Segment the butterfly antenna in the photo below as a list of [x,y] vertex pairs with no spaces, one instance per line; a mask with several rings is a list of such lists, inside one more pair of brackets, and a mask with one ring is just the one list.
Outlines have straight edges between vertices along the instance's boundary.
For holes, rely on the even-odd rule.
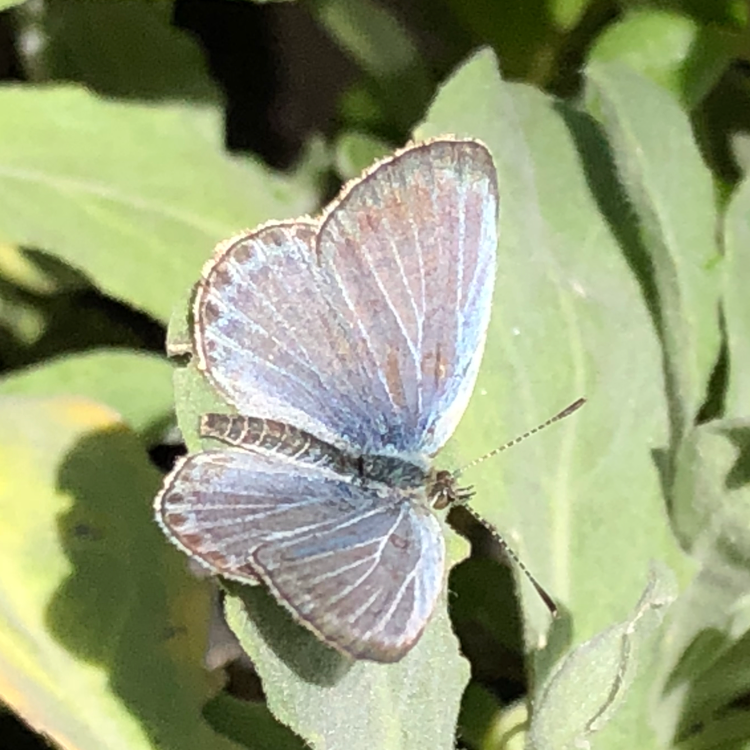
[[457,471],[453,472],[453,475],[456,479],[469,469],[502,452],[524,441],[531,436],[539,432],[570,415],[576,411],[586,402],[586,398],[580,398],[558,413],[541,424],[521,435],[473,460]]
[[489,522],[468,504],[462,504],[462,507],[466,509],[474,519],[485,527],[499,544],[507,556],[511,558],[533,586],[553,617],[557,617],[558,613],[558,608],[551,596],[536,579],[514,551],[500,534],[495,526]]
[[[553,617],[557,616],[558,608],[553,599],[536,579],[501,535],[495,526],[489,522],[468,504],[463,501],[462,506],[469,512],[471,516],[485,527],[491,534],[501,547],[506,555],[511,558],[533,586]],[[576,411],[586,402],[586,398],[580,398],[554,416],[527,432],[492,450],[467,464],[461,469],[453,473],[453,477],[457,478],[467,470],[488,459],[520,443],[535,434],[570,415]]]

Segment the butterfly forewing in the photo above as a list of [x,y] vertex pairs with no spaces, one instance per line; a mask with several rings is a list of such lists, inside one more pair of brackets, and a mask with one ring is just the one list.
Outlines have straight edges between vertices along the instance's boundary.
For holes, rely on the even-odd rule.
[[497,210],[496,174],[488,150],[478,142],[446,140],[417,145],[374,169],[365,179],[354,182],[324,219],[317,246],[323,263],[333,268],[341,302],[335,308],[347,330],[368,344],[362,363],[367,381],[377,387],[385,429],[379,444],[369,435],[372,450],[393,449],[407,453],[433,454],[447,441],[463,413],[475,381],[484,345],[494,283]]
[[497,208],[496,177],[490,154],[477,142],[445,140],[414,147],[373,168],[363,179],[352,184],[328,212],[318,235],[314,222],[270,225],[224,245],[206,270],[195,300],[196,344],[202,369],[241,413],[289,422],[334,443],[372,452],[388,451],[430,455],[440,448],[456,427],[471,393],[482,353],[494,281]]
[[315,248],[317,224],[306,222],[272,224],[223,244],[205,270],[197,291],[194,311],[195,325],[195,346],[200,366],[209,379],[241,413],[292,424],[334,442],[346,441],[349,432],[340,430],[347,414],[361,412],[361,396],[344,385],[357,371],[358,343],[343,331],[326,294],[327,275],[318,263]]

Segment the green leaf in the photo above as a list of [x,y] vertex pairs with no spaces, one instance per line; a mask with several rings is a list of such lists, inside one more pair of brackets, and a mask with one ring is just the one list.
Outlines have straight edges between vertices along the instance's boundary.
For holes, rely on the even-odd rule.
[[472,680],[467,687],[463,696],[459,724],[459,735],[466,746],[473,748],[488,748],[501,747],[505,750],[513,750],[500,742],[494,743],[491,738],[502,734],[497,731],[497,720],[500,715],[500,702],[497,696],[489,689],[479,684],[476,680]]
[[[648,705],[649,681],[652,666],[665,609],[675,598],[675,583],[670,573],[666,570],[653,573],[650,581],[629,619],[607,629],[579,646],[563,660],[540,692],[529,731],[528,750],[574,750],[588,746],[594,736],[602,731],[603,737],[597,737],[597,747],[608,748],[659,747],[655,737],[651,737],[643,709]],[[634,703],[633,721],[625,722],[626,732],[622,733],[609,723],[624,708],[627,713]],[[637,681],[646,682],[637,692],[631,688]]]
[[387,144],[380,140],[367,135],[354,132],[346,132],[337,141],[335,151],[335,163],[338,174],[345,181],[357,177],[365,169],[376,161],[386,156],[391,150]]
[[686,114],[665,90],[621,65],[598,63],[587,68],[589,101],[599,114],[627,200],[637,224],[637,235],[626,238],[625,250],[629,255],[646,293],[664,348],[667,388],[674,447],[694,419],[705,398],[708,381],[718,355],[720,337],[718,320],[719,254],[716,238],[717,215],[711,174],[702,160]]
[[719,716],[705,725],[699,734],[688,737],[680,742],[680,750],[745,750],[747,746],[747,740],[750,735],[750,712],[740,709],[733,708],[725,711]]
[[0,395],[48,396],[73,395],[83,396],[107,405],[118,413],[129,426],[138,432],[143,432],[162,423],[173,411],[172,365],[163,357],[134,351],[102,350],[69,355],[12,374],[0,380]]
[[670,530],[653,450],[667,445],[667,427],[661,371],[661,351],[642,295],[623,254],[617,224],[616,184],[602,137],[592,120],[529,87],[502,83],[492,54],[482,51],[463,66],[442,89],[419,136],[450,132],[478,137],[491,147],[498,168],[501,209],[496,290],[482,371],[469,407],[442,461],[455,468],[536,425],[581,395],[589,399],[584,409],[503,455],[474,467],[465,479],[477,489],[471,504],[496,526],[572,621],[555,627],[555,640],[545,652],[551,617],[530,585],[520,576],[527,648],[538,655],[534,678],[541,681],[563,647],[584,642],[624,616],[626,606],[640,595],[653,559],[665,562],[683,581],[688,571]]
[[729,65],[739,45],[728,33],[713,26],[702,25],[691,18],[667,10],[644,8],[632,11],[610,26],[597,38],[589,54],[589,62],[619,62],[668,89],[690,110],[694,109],[711,90]]
[[723,233],[725,254],[723,268],[723,309],[730,366],[725,408],[727,417],[737,417],[747,415],[750,402],[750,297],[747,293],[746,281],[750,276],[750,261],[747,250],[750,245],[750,178],[746,178],[738,187],[730,202],[725,215]]
[[[517,4],[499,3],[495,0],[447,0],[446,4],[455,20],[456,29],[451,28],[451,35],[463,34],[469,37],[471,48],[480,43],[498,51],[501,58],[503,74],[509,79],[526,81],[541,84],[560,73],[559,54],[560,36],[558,24],[566,19],[572,19],[572,6],[577,0],[528,0]],[[563,2],[568,8],[562,8]]]
[[702,550],[703,567],[695,579],[670,610],[661,657],[655,665],[660,699],[650,715],[664,746],[685,735],[692,735],[697,747],[723,747],[710,743],[708,738],[717,731],[710,726],[712,721],[721,719],[735,700],[750,691],[747,635],[750,628],[750,572],[745,565],[738,565],[727,561],[726,550],[708,548]]
[[529,719],[529,704],[524,700],[520,700],[508,706],[498,715],[494,724],[485,738],[485,744],[481,747],[491,750],[498,748],[505,750],[523,750],[526,746],[526,736]]
[[[51,256],[31,250],[25,250],[14,245],[0,243],[0,345],[4,365],[7,369],[40,359],[65,347],[64,335],[55,335],[55,331],[69,333],[70,329],[75,329],[75,343],[80,348],[85,347],[87,337],[95,337],[100,329],[95,315],[88,309],[83,337],[72,319],[77,317],[79,321],[85,316],[79,304],[73,309],[69,302],[76,292],[88,286],[84,277],[66,264]],[[107,314],[99,310],[100,319]]]
[[674,494],[679,500],[675,510],[675,524],[686,546],[701,564],[700,572],[672,609],[660,670],[663,698],[654,716],[665,741],[709,722],[713,713],[750,689],[748,674],[748,634],[750,627],[750,490],[747,467],[750,454],[750,420],[726,419],[697,426],[685,439],[677,456]]
[[160,482],[137,438],[124,427],[112,411],[89,400],[75,397],[40,399],[2,396],[0,400],[0,465],[14,469],[4,473],[0,485],[0,564],[4,577],[0,616],[0,698],[35,728],[63,747],[81,750],[199,749],[237,747],[214,733],[200,715],[203,704],[219,687],[218,676],[207,675],[200,662],[205,647],[210,599],[206,584],[188,576],[183,556],[166,544],[153,521],[150,502]]
[[198,278],[201,266],[217,242],[248,226],[273,218],[293,216],[309,210],[317,200],[311,180],[304,173],[288,179],[274,174],[254,160],[228,157],[223,151],[221,113],[215,109],[186,105],[147,105],[106,101],[74,87],[38,88],[7,86],[0,89],[0,233],[6,241],[43,249],[60,257],[84,272],[105,292],[166,322],[175,303]]
[[14,245],[0,243],[0,278],[23,292],[43,296],[79,289],[85,285],[79,274],[55,259],[37,252],[22,249]]
[[[318,0],[310,4],[317,21],[366,74],[371,85],[367,90],[385,107],[389,126],[408,127],[421,112],[429,98],[433,86],[429,70],[408,30],[402,26],[395,14],[382,4],[367,0]],[[362,101],[357,107],[351,100],[346,107],[352,114],[361,109]]]
[[384,7],[369,0],[318,0],[313,6],[319,22],[370,76],[387,78],[406,71],[416,65],[424,65],[419,57],[418,50],[408,33],[401,25],[395,16]]
[[750,496],[748,462],[750,455],[750,419],[719,420],[696,427],[683,443],[678,454],[674,494],[681,499],[675,510],[675,524],[694,556],[702,557],[709,548],[719,548],[730,563],[743,563],[750,570]]
[[[682,721],[677,731],[678,737],[696,734],[696,725],[709,725],[711,721],[720,718],[723,712],[737,705],[741,705],[750,688],[750,633],[745,632],[743,636],[726,648],[711,666],[693,680],[683,710]],[[706,731],[701,728],[700,734]]]
[[17,45],[26,77],[34,81],[76,81],[109,96],[150,99],[219,101],[221,95],[215,82],[209,75],[204,54],[197,38],[173,25],[174,3],[131,0],[127,3],[93,2],[86,0],[50,0],[41,5],[28,4],[15,15],[18,35],[34,38],[38,43]]
[[252,750],[304,750],[307,746],[289,730],[278,723],[264,703],[253,703],[235,698],[222,692],[207,704],[203,713],[207,720],[215,730]]
[[444,600],[438,603],[437,611],[417,645],[399,663],[386,665],[350,660],[325,646],[288,616],[262,587],[246,588],[243,597],[235,596],[226,599],[227,620],[262,677],[268,704],[275,715],[315,748],[337,749],[375,747],[387,750],[419,748],[452,750],[461,695],[469,677],[469,666],[458,654],[458,644],[452,632]]
[[579,22],[586,11],[592,4],[592,0],[550,0],[549,6],[552,17],[556,25],[562,30],[569,30],[575,27]]

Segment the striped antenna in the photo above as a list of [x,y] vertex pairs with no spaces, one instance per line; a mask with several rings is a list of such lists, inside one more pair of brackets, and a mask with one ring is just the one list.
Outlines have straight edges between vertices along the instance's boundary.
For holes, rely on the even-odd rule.
[[502,452],[522,442],[531,436],[539,432],[570,415],[579,409],[586,402],[586,398],[579,398],[560,412],[543,423],[521,435],[475,459],[457,471],[453,472],[453,475],[456,479],[469,469]]
[[[486,528],[495,539],[504,551],[514,562],[533,586],[553,617],[558,616],[558,608],[551,596],[536,579],[505,540],[494,525],[489,522],[467,503],[464,502],[460,504],[469,512],[472,517]],[[488,459],[516,445],[551,425],[563,419],[576,411],[586,402],[586,398],[580,398],[557,414],[538,426],[518,437],[472,461],[461,469],[453,473],[455,479],[467,470]]]
[[494,525],[488,521],[475,510],[467,503],[462,503],[461,507],[465,508],[474,519],[484,526],[501,547],[506,555],[507,554],[524,574],[533,586],[553,617],[557,617],[558,613],[558,608],[551,596],[536,579],[530,571],[502,536]]

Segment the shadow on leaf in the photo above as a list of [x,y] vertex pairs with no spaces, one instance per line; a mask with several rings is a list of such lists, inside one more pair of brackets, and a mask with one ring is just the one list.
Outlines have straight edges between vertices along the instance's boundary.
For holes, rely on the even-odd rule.
[[108,675],[110,688],[157,746],[182,750],[220,741],[201,718],[201,707],[219,685],[202,667],[209,599],[203,583],[190,579],[181,553],[167,545],[153,519],[151,503],[161,481],[134,434],[119,426],[83,436],[63,460],[58,473],[58,487],[72,499],[72,507],[58,518],[60,542],[73,571],[52,596],[46,615],[48,629],[58,642],[85,661],[101,666]]
[[322,642],[311,632],[295,621],[292,615],[276,602],[264,586],[244,586],[227,582],[228,591],[242,600],[247,617],[251,620],[264,642],[298,677],[306,682],[325,687],[332,686],[339,682],[351,668],[353,661]]

